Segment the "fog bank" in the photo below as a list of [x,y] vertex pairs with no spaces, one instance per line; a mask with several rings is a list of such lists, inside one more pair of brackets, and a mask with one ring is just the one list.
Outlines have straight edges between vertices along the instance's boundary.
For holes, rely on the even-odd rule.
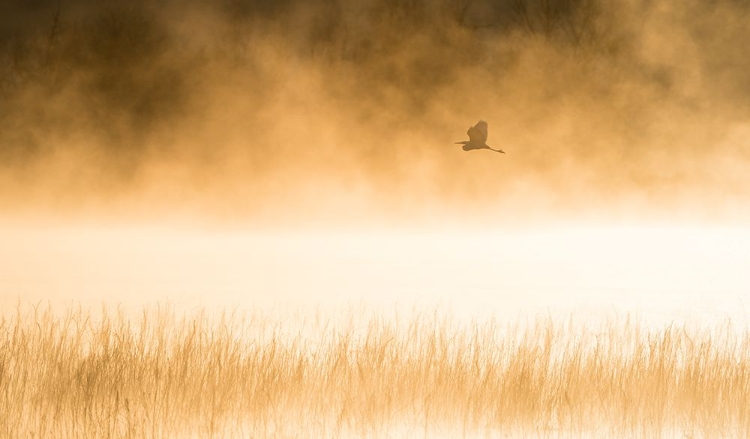
[[[515,220],[561,218],[672,218],[723,221],[747,218],[750,96],[749,4],[740,0],[672,2],[573,0],[550,2],[542,0],[301,1],[137,2],[121,3],[78,0],[2,6],[0,24],[0,206],[6,213],[136,217],[198,217],[265,222],[437,221],[443,219]],[[462,150],[452,143],[466,138],[466,129],[480,119],[489,121],[489,144],[506,150],[507,156]]]

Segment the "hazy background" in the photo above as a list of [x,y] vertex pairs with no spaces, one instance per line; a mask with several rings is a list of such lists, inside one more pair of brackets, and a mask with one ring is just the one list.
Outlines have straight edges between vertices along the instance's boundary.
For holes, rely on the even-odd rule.
[[[0,206],[6,217],[137,219],[217,219],[245,224],[364,224],[386,222],[435,223],[465,221],[659,220],[739,222],[748,219],[750,132],[750,2],[737,0],[652,2],[636,0],[381,0],[189,1],[129,2],[78,0],[5,2],[0,5]],[[467,128],[481,118],[489,122],[489,144],[506,150],[507,155],[463,151],[452,142],[464,139]]]
[[[448,412],[437,407],[466,375],[497,381],[491,367],[505,354],[488,334],[513,322],[532,330],[504,344],[520,393],[539,377],[553,376],[552,391],[541,405],[532,397],[520,398],[516,418],[533,422],[533,408],[550,415],[549,422],[533,423],[553,435],[556,423],[579,425],[587,406],[570,416],[562,409],[565,386],[581,395],[603,395],[624,413],[621,425],[635,426],[644,412],[656,427],[670,420],[670,411],[744,426],[744,412],[728,410],[714,394],[733,404],[742,393],[745,369],[734,367],[748,345],[750,285],[750,0],[0,0],[0,323],[32,372],[56,371],[85,382],[72,414],[118,426],[130,418],[117,416],[117,407],[151,416],[191,407],[179,401],[151,409],[126,393],[96,390],[90,383],[108,383],[130,339],[117,336],[117,323],[95,335],[104,347],[66,365],[38,366],[32,351],[76,326],[95,328],[96,316],[107,307],[133,317],[118,328],[138,334],[141,320],[168,335],[181,329],[144,311],[170,309],[200,316],[263,316],[263,333],[289,337],[290,357],[253,330],[234,332],[254,353],[294,365],[316,327],[341,344],[299,362],[294,381],[329,364],[346,377],[322,374],[334,393],[362,377],[362,370],[336,366],[353,351],[371,365],[406,360],[408,370],[428,370],[414,388],[426,388],[425,398],[386,390],[387,408],[415,406],[420,424]],[[184,326],[186,356],[156,356],[156,375],[173,388],[169,366],[209,351],[225,352],[229,362],[198,361],[228,372],[227,386],[252,367],[231,368],[232,359],[246,356],[233,348],[223,319],[207,332]],[[461,337],[447,339],[429,326],[403,326],[407,338],[428,347],[424,356],[395,352],[388,329],[362,347],[334,329],[410,323],[415,314],[468,327]],[[37,430],[65,421],[59,380],[39,399],[34,375],[9,369],[11,391],[32,397],[14,416]],[[373,436],[379,433],[346,419],[397,420],[368,409],[383,380],[375,375],[352,386],[363,398],[338,397],[337,424]],[[577,373],[589,364],[605,377],[637,377],[661,394],[598,387],[584,394]],[[456,144],[480,118],[489,123],[489,144],[508,153],[465,152]],[[306,401],[272,383],[286,376],[284,364],[265,375],[284,401]],[[220,396],[215,374],[199,374],[196,386]],[[211,428],[232,399],[210,399]],[[160,400],[146,367],[135,372],[151,381],[139,399]],[[479,409],[471,391],[461,415],[466,425]],[[621,363],[617,347],[621,327],[626,352],[645,348]],[[473,363],[453,359],[471,338]],[[35,421],[34,408],[54,409],[52,422]],[[68,320],[36,320],[48,306]],[[100,411],[98,401],[114,401],[115,411]],[[691,405],[691,396],[707,394],[710,402]],[[642,323],[655,324],[661,332],[641,332]],[[492,317],[499,326],[469,325]],[[551,363],[538,359],[554,345]],[[271,417],[252,426],[279,426]],[[442,359],[445,368],[429,366],[432,357]],[[260,408],[277,406],[264,396]],[[567,325],[539,324],[549,318]],[[716,412],[703,411],[714,400]]]

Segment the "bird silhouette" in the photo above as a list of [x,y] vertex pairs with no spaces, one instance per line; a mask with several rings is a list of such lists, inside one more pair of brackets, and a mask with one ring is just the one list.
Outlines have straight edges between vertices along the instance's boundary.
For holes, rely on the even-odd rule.
[[505,152],[499,149],[495,149],[487,145],[486,143],[488,135],[488,126],[486,122],[480,119],[477,124],[468,129],[467,134],[470,140],[468,141],[464,141],[456,142],[456,144],[463,144],[462,148],[464,151],[468,151],[480,149],[487,149],[496,152],[505,154]]

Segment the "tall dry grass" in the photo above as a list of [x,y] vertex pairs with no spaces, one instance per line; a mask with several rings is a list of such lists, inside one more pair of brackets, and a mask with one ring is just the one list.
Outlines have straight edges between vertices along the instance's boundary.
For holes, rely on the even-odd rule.
[[0,322],[0,437],[256,437],[503,437],[507,435],[623,437],[748,437],[750,433],[750,334],[731,324],[710,328],[672,325],[656,330],[631,317],[613,316],[601,323],[544,317],[527,322],[505,323],[498,320],[454,322],[447,313],[414,313],[407,316],[357,315],[282,320],[260,315],[226,314],[212,317],[203,311],[181,316],[170,308],[150,309],[135,318],[120,310],[70,309],[65,315],[36,307],[21,306]]

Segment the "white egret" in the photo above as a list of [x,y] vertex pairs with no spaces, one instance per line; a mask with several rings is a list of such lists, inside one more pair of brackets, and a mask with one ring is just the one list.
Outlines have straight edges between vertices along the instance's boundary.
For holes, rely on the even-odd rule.
[[465,151],[480,149],[485,149],[504,154],[505,152],[499,149],[495,149],[487,145],[486,143],[488,135],[488,126],[486,122],[480,119],[475,126],[469,128],[467,132],[470,140],[468,141],[464,141],[456,142],[456,144],[463,144],[462,149]]

